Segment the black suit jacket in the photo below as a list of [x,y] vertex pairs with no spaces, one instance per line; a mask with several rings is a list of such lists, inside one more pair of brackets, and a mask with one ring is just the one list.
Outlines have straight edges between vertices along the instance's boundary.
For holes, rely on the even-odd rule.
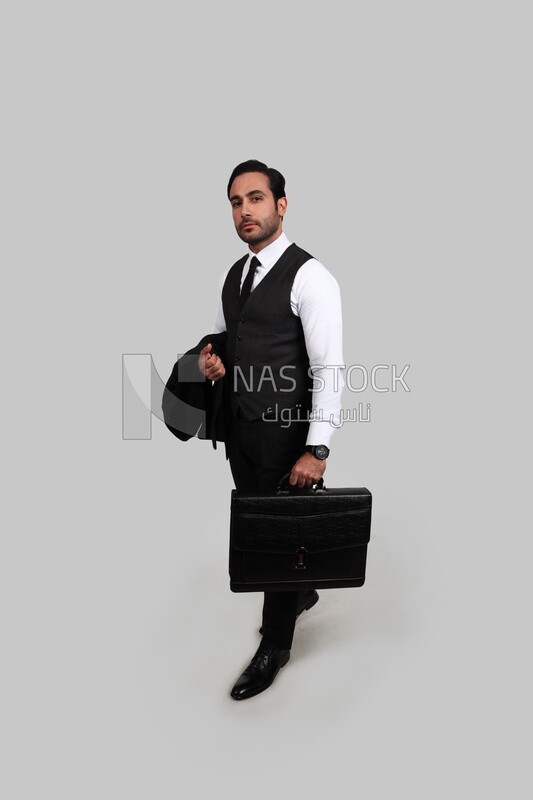
[[225,377],[215,382],[205,379],[198,367],[198,355],[205,345],[210,342],[214,351],[226,365],[226,349],[227,333],[211,334],[203,337],[195,347],[190,350],[176,362],[163,392],[162,411],[166,426],[179,440],[186,441],[196,435],[201,439],[210,439],[215,450],[217,441],[226,442],[226,457],[228,457],[228,438],[230,415],[228,384]]

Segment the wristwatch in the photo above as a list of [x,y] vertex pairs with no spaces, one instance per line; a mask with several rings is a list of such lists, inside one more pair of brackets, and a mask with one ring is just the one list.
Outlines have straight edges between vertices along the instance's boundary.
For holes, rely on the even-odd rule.
[[305,451],[309,452],[319,460],[324,460],[328,458],[330,451],[328,447],[324,445],[319,445],[313,446],[309,445],[305,447]]

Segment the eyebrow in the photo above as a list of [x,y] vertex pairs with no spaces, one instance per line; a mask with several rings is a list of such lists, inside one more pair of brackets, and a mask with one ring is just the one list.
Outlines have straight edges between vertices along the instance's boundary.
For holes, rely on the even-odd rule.
[[[264,196],[265,194],[262,190],[258,189],[254,190],[251,190],[244,196],[249,197],[253,195],[260,194]],[[230,202],[241,197],[240,195],[233,195],[229,198]]]

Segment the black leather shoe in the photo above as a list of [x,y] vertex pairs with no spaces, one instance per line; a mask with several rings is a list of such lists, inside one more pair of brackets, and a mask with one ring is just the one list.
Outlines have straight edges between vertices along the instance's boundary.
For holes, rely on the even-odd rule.
[[[300,616],[303,611],[308,610],[314,606],[318,602],[319,598],[319,593],[315,590],[308,590],[299,598],[297,606],[297,612],[296,619]],[[263,627],[258,630],[261,635],[263,632]]]
[[260,645],[249,665],[240,676],[231,691],[231,697],[236,700],[246,699],[258,694],[268,688],[273,682],[278,672],[290,660],[290,650],[284,650],[268,649]]

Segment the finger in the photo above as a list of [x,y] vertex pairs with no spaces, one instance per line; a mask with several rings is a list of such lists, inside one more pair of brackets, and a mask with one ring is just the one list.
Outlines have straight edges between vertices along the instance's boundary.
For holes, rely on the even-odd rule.
[[207,374],[209,378],[213,380],[217,379],[221,377],[226,373],[222,364],[218,366],[210,369]]
[[216,359],[208,362],[206,362],[206,366],[207,370],[211,372],[218,371],[222,365],[220,359]]
[[208,343],[208,344],[204,346],[205,347],[201,349],[200,354],[202,355],[206,355],[211,351],[212,347],[211,343]]

